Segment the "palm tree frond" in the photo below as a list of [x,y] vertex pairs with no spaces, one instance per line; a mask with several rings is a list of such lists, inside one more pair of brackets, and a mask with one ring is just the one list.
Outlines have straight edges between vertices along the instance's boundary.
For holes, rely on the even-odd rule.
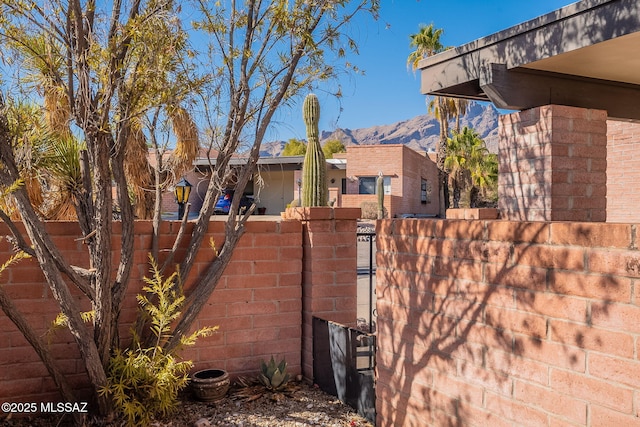
[[414,71],[417,69],[419,61],[427,57],[432,56],[445,50],[444,46],[440,43],[440,38],[444,32],[443,29],[434,29],[434,24],[432,23],[428,25],[420,24],[418,33],[410,35],[410,47],[416,49],[408,56],[407,65],[411,67]]
[[199,140],[197,127],[193,119],[186,109],[178,106],[170,109],[169,114],[174,132],[176,136],[176,147],[171,156],[169,161],[169,165],[175,177],[181,176],[193,167],[193,162],[197,157],[199,153]]
[[154,186],[155,179],[148,159],[148,148],[147,139],[142,129],[142,122],[138,119],[132,119],[130,122],[131,127],[125,149],[124,164],[124,170],[130,189],[134,196],[135,214],[138,218],[144,219],[148,219],[152,217],[154,204],[155,194],[152,190]]

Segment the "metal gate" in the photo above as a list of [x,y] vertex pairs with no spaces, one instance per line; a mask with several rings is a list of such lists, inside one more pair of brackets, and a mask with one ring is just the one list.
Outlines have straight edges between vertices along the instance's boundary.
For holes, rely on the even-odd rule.
[[313,317],[313,374],[315,383],[325,392],[335,396],[353,408],[362,416],[375,425],[375,388],[374,373],[376,338],[373,334],[315,317]]
[[376,238],[375,227],[370,223],[359,223],[357,233],[357,275],[358,297],[358,320],[357,318],[358,329],[373,333],[376,331],[375,288],[375,276],[376,272],[375,251]]
[[357,329],[315,317],[313,317],[313,374],[315,382],[323,391],[337,397],[375,425],[376,414],[375,409],[375,379],[374,375],[376,342],[375,301],[375,228],[372,223],[362,222],[358,224],[356,244],[358,253],[357,268],[358,306]]

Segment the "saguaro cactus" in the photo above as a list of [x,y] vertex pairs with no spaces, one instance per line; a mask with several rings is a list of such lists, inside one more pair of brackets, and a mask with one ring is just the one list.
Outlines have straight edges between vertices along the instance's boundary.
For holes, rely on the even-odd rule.
[[384,219],[384,180],[382,172],[379,172],[376,182],[376,189],[378,210],[377,219]]
[[313,94],[308,94],[304,101],[303,108],[303,116],[305,123],[308,143],[303,165],[302,192],[302,206],[326,206],[328,201],[328,187],[326,179],[326,160],[320,145],[319,138],[318,125],[320,114],[320,108],[317,96]]

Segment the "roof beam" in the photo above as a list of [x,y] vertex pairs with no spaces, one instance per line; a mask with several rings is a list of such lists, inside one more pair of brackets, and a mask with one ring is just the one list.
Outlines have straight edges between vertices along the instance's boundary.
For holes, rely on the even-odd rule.
[[482,69],[480,81],[480,87],[497,108],[520,110],[552,104],[607,110],[610,118],[627,119],[640,120],[640,86],[554,73],[536,72],[526,69],[516,69],[508,70],[505,64],[490,64]]
[[640,0],[582,0],[573,4],[530,21],[425,59],[420,62],[421,76],[421,92],[426,94],[494,101],[498,108],[521,109],[552,103],[588,108],[607,109],[610,117],[640,119],[640,106],[636,100],[640,98],[640,61],[638,61],[640,24]]

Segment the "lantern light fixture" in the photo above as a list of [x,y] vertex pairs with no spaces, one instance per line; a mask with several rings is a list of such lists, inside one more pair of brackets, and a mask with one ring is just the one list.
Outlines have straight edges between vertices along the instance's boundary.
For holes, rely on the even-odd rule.
[[184,177],[174,186],[174,193],[176,201],[178,205],[178,219],[182,219],[184,215],[184,206],[188,201],[192,186]]

